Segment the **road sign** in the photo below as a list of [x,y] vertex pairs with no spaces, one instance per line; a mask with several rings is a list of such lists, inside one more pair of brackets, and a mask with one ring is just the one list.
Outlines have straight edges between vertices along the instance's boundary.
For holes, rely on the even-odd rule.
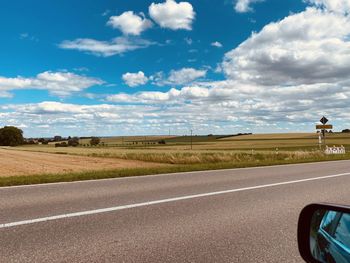
[[316,129],[321,130],[333,129],[333,125],[316,125]]
[[321,123],[325,125],[328,121],[328,119],[324,116],[323,116],[320,121]]

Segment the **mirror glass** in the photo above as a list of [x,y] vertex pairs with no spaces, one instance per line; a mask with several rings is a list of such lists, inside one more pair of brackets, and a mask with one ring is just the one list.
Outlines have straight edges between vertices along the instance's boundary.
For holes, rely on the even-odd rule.
[[350,214],[335,211],[325,210],[317,210],[312,217],[310,233],[310,247],[312,255],[317,261],[324,263],[343,263],[350,262]]

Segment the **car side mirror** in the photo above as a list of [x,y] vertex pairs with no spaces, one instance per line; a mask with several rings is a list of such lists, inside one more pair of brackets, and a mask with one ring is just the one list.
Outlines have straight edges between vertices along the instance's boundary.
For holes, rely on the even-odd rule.
[[345,263],[350,262],[350,207],[326,204],[312,204],[305,207],[300,214],[298,225],[298,245],[301,256],[307,263]]

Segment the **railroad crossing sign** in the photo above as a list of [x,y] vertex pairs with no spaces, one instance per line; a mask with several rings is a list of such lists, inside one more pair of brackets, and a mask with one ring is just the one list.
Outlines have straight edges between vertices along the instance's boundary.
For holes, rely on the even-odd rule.
[[328,121],[328,119],[324,116],[323,116],[320,121],[324,126]]
[[322,130],[322,131],[324,135],[325,130],[329,130],[333,129],[333,125],[329,124],[327,124],[329,120],[324,116],[320,119],[320,123],[321,121],[322,125],[316,125],[316,129],[318,130]]

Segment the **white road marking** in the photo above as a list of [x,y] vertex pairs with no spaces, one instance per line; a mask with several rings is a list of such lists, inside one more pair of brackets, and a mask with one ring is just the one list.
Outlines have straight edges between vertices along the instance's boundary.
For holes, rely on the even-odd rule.
[[310,178],[283,182],[277,183],[267,184],[249,187],[234,189],[206,193],[177,197],[134,204],[125,205],[106,208],[86,211],[73,213],[64,214],[53,216],[34,219],[27,220],[8,223],[0,224],[0,229],[9,228],[17,226],[25,225],[56,220],[98,214],[117,211],[134,208],[154,205],[173,202],[205,197],[227,194],[232,193],[252,190],[272,187],[300,183],[319,180],[323,180],[333,178],[346,176],[350,176],[350,173],[341,173],[343,174],[338,174],[319,177]]
[[82,180],[67,182],[58,182],[52,183],[34,184],[26,185],[10,186],[6,186],[0,187],[0,191],[3,189],[8,189],[34,187],[42,187],[60,185],[70,184],[85,183],[93,183],[99,181],[99,182],[119,180],[130,180],[142,178],[162,177],[167,176],[171,176],[191,174],[206,173],[228,172],[231,171],[250,170],[271,169],[292,166],[320,165],[325,164],[343,162],[350,162],[350,160],[336,160],[334,161],[328,161],[310,162],[306,163],[284,164],[280,164],[264,166],[249,167],[235,168],[224,169],[204,170],[195,171],[181,172],[167,173],[161,174],[145,175],[126,177],[107,178],[103,179]]

